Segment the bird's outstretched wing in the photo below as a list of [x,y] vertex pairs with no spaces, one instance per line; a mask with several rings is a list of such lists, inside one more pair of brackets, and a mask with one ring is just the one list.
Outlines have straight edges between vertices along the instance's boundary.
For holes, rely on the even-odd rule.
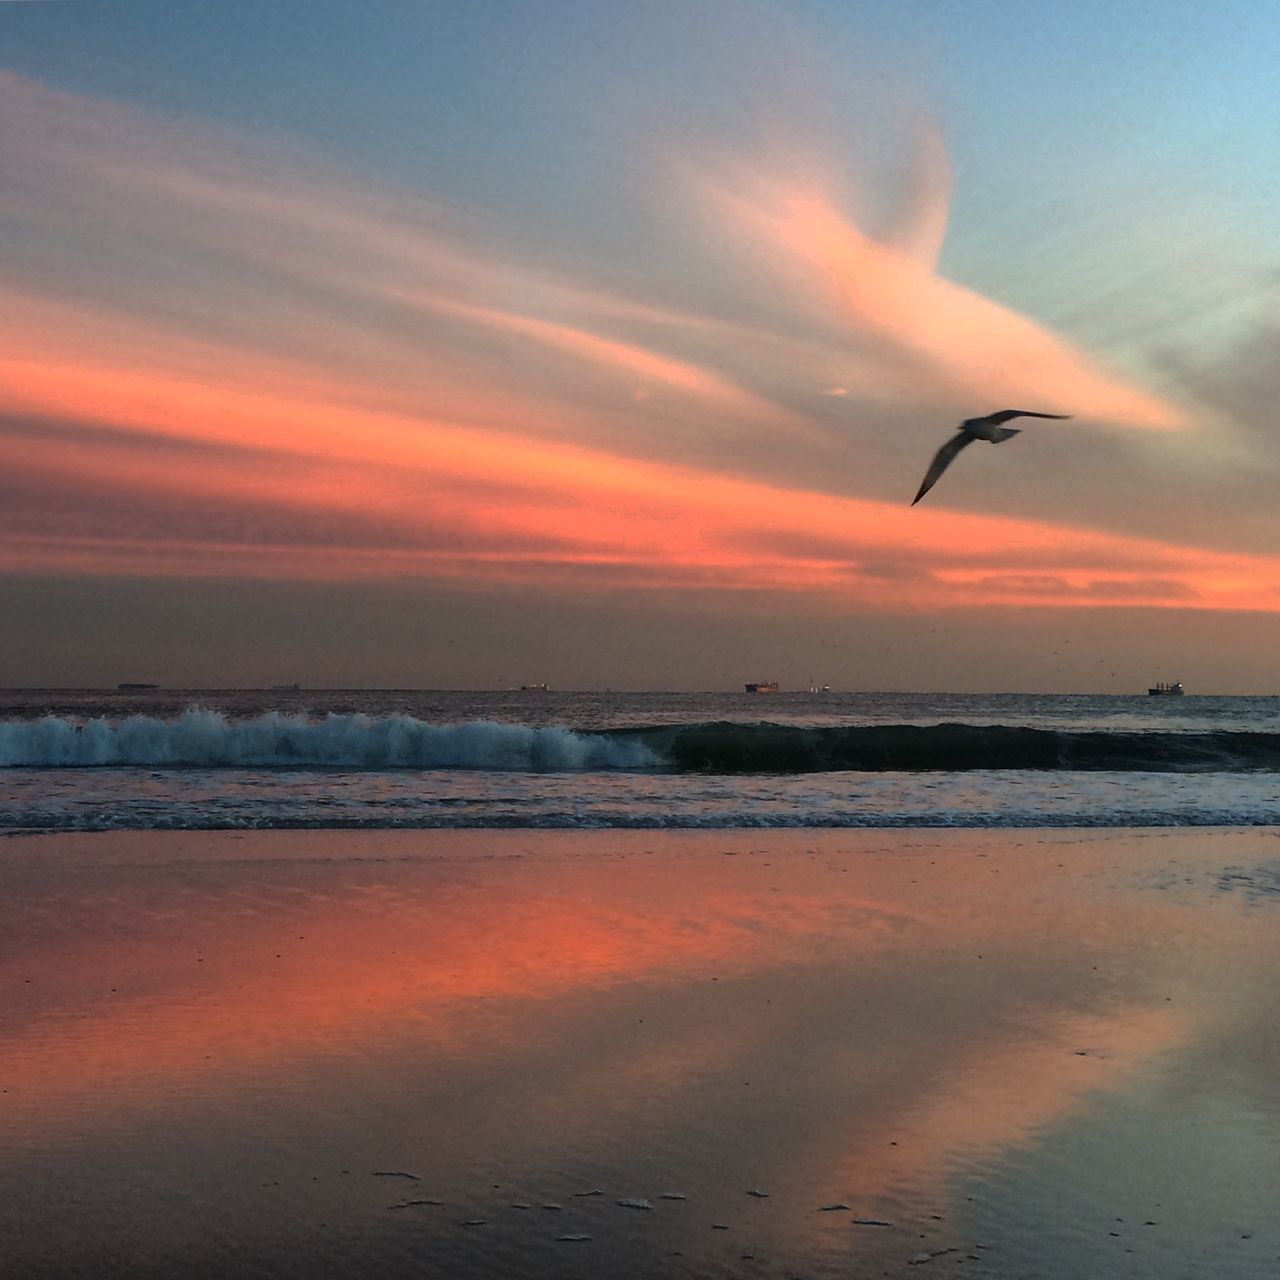
[[934,485],[961,450],[971,443],[975,437],[964,431],[960,431],[944,444],[937,452],[911,505],[917,504]]
[[1051,414],[1015,409],[1007,409],[987,416],[985,421],[997,426],[1017,417],[1030,417],[1052,419],[1067,419],[1074,415],[1067,415]]

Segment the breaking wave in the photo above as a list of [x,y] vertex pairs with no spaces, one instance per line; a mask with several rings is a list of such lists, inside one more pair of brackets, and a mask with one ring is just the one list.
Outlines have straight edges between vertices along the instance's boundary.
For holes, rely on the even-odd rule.
[[1280,771],[1280,733],[1256,731],[1078,730],[966,724],[801,727],[766,723],[711,722],[604,731],[479,721],[438,726],[408,715],[329,714],[321,719],[275,711],[236,721],[217,711],[193,707],[179,716],[76,719],[50,715],[41,719],[0,722],[0,768],[132,767],[393,769],[564,772],[619,770],[717,774],[798,774],[832,772],[960,772],[978,770],[1201,772]]
[[0,722],[0,766],[48,768],[130,766],[224,768],[314,767],[365,770],[406,768],[535,771],[571,771],[651,768],[662,764],[647,745],[637,741],[575,732],[566,728],[478,722],[440,726],[402,715],[374,718],[361,714],[331,714],[319,720],[273,712],[235,723],[219,712],[194,708],[171,720],[135,715],[116,721],[98,717],[82,723],[51,715],[35,721]]

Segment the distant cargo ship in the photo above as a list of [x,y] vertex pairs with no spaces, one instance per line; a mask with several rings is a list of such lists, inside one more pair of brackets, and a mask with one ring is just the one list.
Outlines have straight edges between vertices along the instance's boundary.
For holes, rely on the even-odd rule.
[[779,684],[775,681],[765,681],[761,682],[745,683],[745,691],[748,693],[775,693],[779,691]]
[[1149,687],[1147,691],[1148,695],[1159,696],[1182,696],[1185,691],[1182,682],[1158,682],[1155,686]]
[[549,685],[545,682],[540,682],[531,684],[521,684],[521,691],[530,692],[549,692]]
[[158,685],[153,683],[133,682],[122,682],[117,685],[117,691],[124,692],[133,692],[158,688]]

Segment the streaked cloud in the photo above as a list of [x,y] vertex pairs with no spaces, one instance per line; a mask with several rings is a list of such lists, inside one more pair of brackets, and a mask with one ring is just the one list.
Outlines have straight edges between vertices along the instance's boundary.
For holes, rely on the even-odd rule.
[[754,239],[769,256],[779,274],[807,291],[816,305],[835,310],[849,325],[854,337],[888,344],[917,359],[919,376],[981,403],[1029,405],[1138,427],[1169,428],[1185,425],[1184,412],[1172,402],[1131,385],[1032,320],[939,276],[934,267],[945,229],[950,185],[945,151],[935,132],[919,140],[915,177],[898,220],[879,238],[862,231],[842,209],[829,180],[821,174],[782,175],[734,160],[700,170],[694,181],[709,206]]
[[[1179,405],[1125,379],[1028,318],[936,274],[951,177],[937,132],[919,129],[900,211],[875,237],[861,230],[826,183],[740,160],[694,169],[688,209],[724,220],[762,255],[775,306],[732,310],[733,253],[724,254],[725,290],[699,307],[546,267],[494,225],[405,192],[369,190],[321,162],[204,128],[70,96],[0,72],[0,161],[12,179],[0,194],[0,213],[21,235],[0,288],[0,446],[12,499],[0,515],[0,570],[358,580],[407,576],[484,584],[544,582],[586,591],[626,581],[638,588],[801,593],[832,605],[915,610],[974,604],[1126,605],[1280,609],[1280,559],[1055,522],[905,507],[925,460],[902,420],[1003,397],[1079,414],[1094,434],[1183,425]],[[744,298],[760,289],[759,270],[740,281]]]

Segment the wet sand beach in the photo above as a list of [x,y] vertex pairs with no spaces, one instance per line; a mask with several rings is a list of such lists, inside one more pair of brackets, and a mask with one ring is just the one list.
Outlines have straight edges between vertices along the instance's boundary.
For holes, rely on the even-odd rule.
[[1280,952],[1280,840],[1261,830],[114,833],[0,839],[0,1250],[6,1274],[27,1277],[424,1277],[1272,1276],[1280,1266],[1280,1055],[1275,978]]

